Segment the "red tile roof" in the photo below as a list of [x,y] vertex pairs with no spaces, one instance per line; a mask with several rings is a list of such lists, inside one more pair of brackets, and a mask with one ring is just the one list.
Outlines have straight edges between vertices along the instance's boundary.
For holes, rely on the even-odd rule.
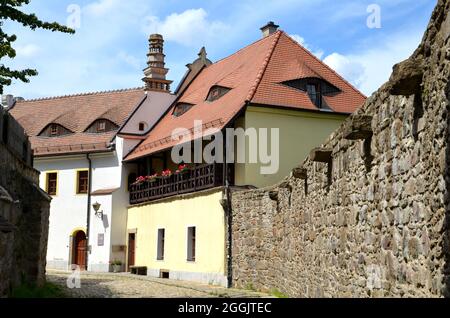
[[[250,103],[310,110],[318,110],[316,106],[312,103],[306,92],[289,87],[280,83],[285,81],[308,77],[317,77],[322,78],[340,89],[341,93],[333,97],[325,97],[327,103],[333,112],[344,113],[351,113],[365,102],[366,97],[331,69],[282,31],[279,31],[262,39],[215,63],[204,69],[179,98],[178,102],[195,104],[191,109],[180,117],[172,117],[173,106],[140,144],[125,158],[128,161],[173,147],[177,142],[171,139],[172,131],[177,128],[185,128],[190,130],[189,139],[193,139],[193,126],[195,120],[202,120],[205,129],[209,126],[220,129],[233,119],[246,104]],[[225,86],[232,89],[225,95],[214,102],[205,101],[209,91],[213,85]]]
[[[56,97],[22,101],[17,102],[10,112],[23,127],[30,138],[31,144],[36,156],[104,151],[108,150],[109,144],[116,132],[110,132],[102,134],[95,134],[84,132],[96,119],[108,119],[120,127],[139,103],[145,97],[143,88],[131,89]],[[74,133],[69,135],[56,137],[40,137],[39,135],[48,125],[53,123],[60,124]]]

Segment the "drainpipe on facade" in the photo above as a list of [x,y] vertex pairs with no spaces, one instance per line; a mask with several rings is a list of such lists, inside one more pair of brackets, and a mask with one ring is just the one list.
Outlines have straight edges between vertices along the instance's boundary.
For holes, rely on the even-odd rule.
[[233,280],[232,273],[232,221],[232,217],[231,196],[231,192],[229,184],[227,179],[225,188],[226,196],[226,200],[227,204],[226,205],[227,209],[228,227],[228,262],[227,266],[228,270],[227,276],[228,284],[228,288],[232,288],[232,278]]
[[228,288],[232,288],[232,214],[231,199],[231,195],[229,179],[229,171],[227,162],[226,157],[227,159],[227,143],[225,143],[224,148],[224,156],[223,165],[224,163],[223,173],[225,184],[225,212],[228,220],[227,225],[227,238],[228,242],[227,249],[227,280]]
[[86,270],[88,270],[88,261],[90,250],[90,243],[89,245],[90,237],[90,214],[91,200],[92,180],[92,161],[88,153],[86,156],[87,159],[89,164],[88,181],[88,185],[87,206],[87,214],[86,243]]

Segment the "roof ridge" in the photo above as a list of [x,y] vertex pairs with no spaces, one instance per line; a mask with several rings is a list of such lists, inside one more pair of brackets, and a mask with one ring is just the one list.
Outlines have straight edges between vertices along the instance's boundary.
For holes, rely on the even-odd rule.
[[235,55],[248,48],[264,40],[266,40],[270,37],[275,36],[282,31],[279,30],[271,35],[267,36],[269,37],[264,37],[257,40],[245,46],[233,53],[229,55],[214,62],[213,64],[216,64],[230,58]]
[[58,99],[74,97],[86,96],[97,95],[107,94],[114,93],[119,93],[132,91],[136,90],[142,90],[145,88],[143,87],[137,87],[133,88],[119,89],[93,92],[78,93],[72,94],[63,95],[50,97],[46,97],[30,99],[18,101],[18,103],[34,102],[39,101],[53,100]]
[[251,101],[253,98],[260,84],[274,51],[277,44],[283,32],[281,30],[274,33],[276,34],[275,39],[274,39],[264,60],[260,70],[257,75],[254,85],[251,87],[246,99],[246,101]]
[[321,60],[313,54],[311,52],[298,42],[296,41],[286,33],[283,31],[281,31],[289,40],[293,42],[299,46],[309,55],[314,59],[322,64],[339,78],[342,80],[347,84],[354,90],[363,97],[366,98],[368,97],[363,94],[363,93],[347,80],[344,78],[338,73],[328,65]]

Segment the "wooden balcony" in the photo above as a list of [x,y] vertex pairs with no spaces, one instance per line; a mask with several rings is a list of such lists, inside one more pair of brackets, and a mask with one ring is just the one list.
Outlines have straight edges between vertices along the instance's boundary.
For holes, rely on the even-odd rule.
[[182,173],[174,174],[169,177],[160,177],[151,182],[144,182],[140,184],[131,185],[130,190],[130,204],[139,204],[176,195],[195,192],[223,185],[223,164],[205,164],[203,165],[199,165]]

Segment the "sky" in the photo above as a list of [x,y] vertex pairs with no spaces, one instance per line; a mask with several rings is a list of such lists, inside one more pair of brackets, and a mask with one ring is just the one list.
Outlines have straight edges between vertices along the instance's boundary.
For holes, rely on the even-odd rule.
[[393,65],[409,57],[419,44],[437,0],[266,0],[158,0],[32,0],[30,5],[22,7],[26,12],[34,13],[41,19],[75,27],[76,34],[72,35],[41,30],[32,31],[14,22],[6,21],[3,26],[6,33],[18,35],[18,39],[14,45],[18,55],[13,59],[5,58],[0,61],[7,66],[18,69],[31,68],[37,69],[40,74],[27,83],[13,80],[13,85],[5,88],[5,93],[21,96],[27,99],[108,90],[141,87],[148,49],[148,36],[152,33],[161,33],[165,39],[166,65],[170,70],[167,78],[174,81],[174,89],[186,71],[186,65],[197,58],[197,54],[202,46],[206,47],[209,59],[216,61],[261,38],[260,27],[273,20],[283,30],[334,69],[368,96],[380,87],[390,76]]

